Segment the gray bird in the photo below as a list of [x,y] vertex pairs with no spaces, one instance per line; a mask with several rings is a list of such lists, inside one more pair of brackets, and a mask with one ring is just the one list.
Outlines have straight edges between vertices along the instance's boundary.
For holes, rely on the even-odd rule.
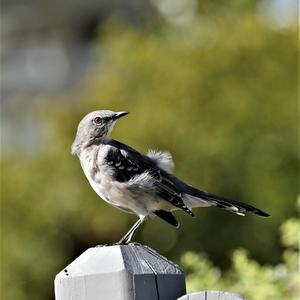
[[145,155],[122,143],[110,138],[113,127],[118,119],[128,114],[128,112],[115,112],[108,110],[99,110],[88,114],[80,121],[77,131],[76,137],[72,145],[72,154],[77,155],[80,161],[83,170],[90,184],[96,193],[104,200],[113,206],[127,212],[137,214],[139,219],[134,225],[117,244],[126,244],[131,241],[137,229],[148,216],[157,216],[175,227],[180,227],[172,212],[177,209],[181,209],[189,215],[194,216],[191,209],[195,207],[202,207],[215,206],[243,216],[247,213],[253,213],[265,217],[270,215],[259,209],[247,204],[212,194],[190,186],[171,174],[174,165],[170,152],[158,152],[151,150]]

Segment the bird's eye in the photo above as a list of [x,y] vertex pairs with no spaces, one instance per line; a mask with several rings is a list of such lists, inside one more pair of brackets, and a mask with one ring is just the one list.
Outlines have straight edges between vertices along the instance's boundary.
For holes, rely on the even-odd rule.
[[100,125],[102,123],[102,119],[99,117],[95,117],[97,118],[93,118],[95,119],[93,120],[96,125]]

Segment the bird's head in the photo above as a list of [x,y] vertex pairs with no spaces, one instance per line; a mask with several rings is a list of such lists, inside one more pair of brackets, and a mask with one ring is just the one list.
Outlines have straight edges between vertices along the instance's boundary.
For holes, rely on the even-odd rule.
[[115,112],[108,110],[100,110],[89,113],[85,116],[80,122],[78,126],[77,133],[74,141],[72,145],[72,154],[77,154],[77,155],[81,152],[82,148],[95,142],[101,142],[101,140],[104,140],[109,137],[114,126],[116,122],[119,118],[128,114],[128,112]]

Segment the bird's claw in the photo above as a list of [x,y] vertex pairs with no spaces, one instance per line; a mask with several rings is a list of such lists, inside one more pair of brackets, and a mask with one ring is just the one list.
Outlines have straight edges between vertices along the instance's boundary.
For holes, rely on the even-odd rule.
[[125,245],[129,245],[142,246],[142,244],[138,242],[133,242],[123,241],[121,240],[117,242],[112,244],[103,244],[94,246],[97,248],[100,247],[118,246]]

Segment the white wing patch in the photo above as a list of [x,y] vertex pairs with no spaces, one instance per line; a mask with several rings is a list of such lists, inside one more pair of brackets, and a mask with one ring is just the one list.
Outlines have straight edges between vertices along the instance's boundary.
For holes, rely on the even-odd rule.
[[140,190],[144,190],[148,192],[154,189],[154,183],[155,181],[148,171],[147,171],[143,173],[135,176],[131,179],[128,181],[128,185],[132,187],[133,186],[137,188],[137,186]]
[[165,151],[164,152],[162,151],[149,150],[147,154],[148,157],[155,161],[158,166],[163,169],[171,173],[173,171],[174,167],[174,163],[172,159],[172,155],[169,152]]

